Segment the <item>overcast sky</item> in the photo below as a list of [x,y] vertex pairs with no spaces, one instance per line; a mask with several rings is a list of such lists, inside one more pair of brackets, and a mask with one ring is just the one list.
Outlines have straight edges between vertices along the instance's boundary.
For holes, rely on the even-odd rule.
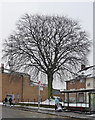
[[[4,41],[4,39],[8,37],[15,29],[15,25],[21,16],[26,13],[36,14],[53,15],[63,15],[73,19],[79,21],[79,23],[86,32],[87,30],[88,36],[89,34],[90,39],[93,39],[93,2],[43,2],[35,2],[37,3],[29,2],[2,2],[0,5],[1,8],[0,13],[0,27],[1,25],[0,32],[0,41],[1,43],[1,40]],[[89,65],[92,65],[93,63],[93,58],[92,60],[93,54],[92,52],[91,52],[88,59],[89,61]],[[2,45],[0,43],[0,49],[2,48]]]

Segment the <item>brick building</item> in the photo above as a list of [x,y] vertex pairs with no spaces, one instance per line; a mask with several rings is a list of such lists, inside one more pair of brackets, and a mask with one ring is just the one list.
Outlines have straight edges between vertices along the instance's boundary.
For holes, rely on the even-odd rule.
[[[38,101],[38,85],[31,85],[30,78],[31,77],[27,74],[23,73],[19,73],[15,72],[11,73],[4,72],[4,69],[1,69],[0,76],[0,93],[1,91],[0,96],[0,101],[3,101],[6,95],[8,96],[12,95],[11,96],[15,98],[16,101]],[[48,87],[44,86],[43,89],[43,91],[41,91],[41,97],[42,101],[46,100],[48,97]]]
[[[84,68],[82,68],[79,76],[74,78],[75,79],[73,79],[66,81],[66,90],[71,91],[73,91],[76,90],[74,91],[79,90],[77,91],[82,90],[86,90],[95,89],[95,76],[93,76],[93,67],[88,67],[86,68],[85,66],[81,66]],[[89,95],[90,94],[86,93],[86,96],[84,92],[78,92],[77,96],[76,95],[76,93],[71,93],[69,97],[71,102],[73,101],[74,103],[76,101],[76,97],[77,97],[77,103],[78,102],[82,102],[86,101],[88,104],[89,99],[88,101]],[[87,97],[84,97],[85,96]]]
[[82,89],[86,89],[86,78],[82,78],[78,79],[77,78],[75,79],[71,79],[73,80],[66,81],[66,90],[73,90]]
[[[86,78],[81,78],[79,79],[75,78],[77,79],[73,79],[69,81],[66,81],[66,90],[72,90],[70,91],[79,90],[86,89]],[[77,98],[78,101],[76,102],[84,102],[84,93],[78,93]],[[77,94],[74,93],[70,94],[69,98],[70,96],[70,101],[73,102],[77,101],[76,100],[76,95]]]

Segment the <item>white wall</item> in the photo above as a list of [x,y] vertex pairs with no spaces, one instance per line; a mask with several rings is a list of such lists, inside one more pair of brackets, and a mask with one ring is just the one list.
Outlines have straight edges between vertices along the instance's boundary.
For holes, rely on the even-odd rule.
[[[94,78],[88,78],[86,79],[86,89],[93,89],[94,88]],[[90,84],[90,85],[89,84]],[[89,86],[88,86],[89,85]]]

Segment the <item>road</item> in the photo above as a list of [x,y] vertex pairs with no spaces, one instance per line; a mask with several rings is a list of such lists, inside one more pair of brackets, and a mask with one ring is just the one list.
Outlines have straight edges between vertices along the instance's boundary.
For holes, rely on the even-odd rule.
[[46,114],[34,112],[26,111],[19,110],[8,107],[4,107],[3,105],[2,110],[2,118],[62,118],[62,120],[77,120],[79,119],[75,119],[73,118],[74,119],[70,118],[64,117],[53,115]]

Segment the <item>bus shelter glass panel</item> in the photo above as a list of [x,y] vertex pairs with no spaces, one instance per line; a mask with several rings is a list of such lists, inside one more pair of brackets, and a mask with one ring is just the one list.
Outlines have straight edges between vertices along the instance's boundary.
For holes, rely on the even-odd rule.
[[78,97],[76,93],[65,93],[65,99],[64,100],[65,106],[76,106],[77,101],[77,97]]
[[95,111],[95,93],[91,93],[90,96],[90,109],[91,111]]
[[69,102],[72,103],[76,103],[77,99],[76,93],[70,93],[69,96]]

